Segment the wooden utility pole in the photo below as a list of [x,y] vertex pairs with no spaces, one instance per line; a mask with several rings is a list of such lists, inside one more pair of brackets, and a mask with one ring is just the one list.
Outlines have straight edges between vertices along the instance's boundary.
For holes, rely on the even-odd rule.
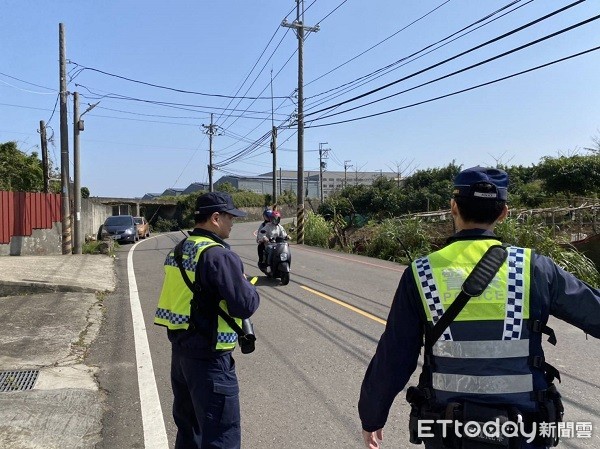
[[282,170],[280,166],[279,171],[279,195],[282,195]]
[[344,163],[344,188],[346,188],[347,184],[347,171],[349,167],[350,169],[353,165],[347,163],[352,162],[349,160],[345,160]]
[[73,194],[74,198],[73,237],[73,253],[78,255],[82,253],[81,216],[81,202],[80,149],[80,141],[79,136],[80,132],[84,130],[84,123],[81,117],[95,107],[98,103],[91,105],[80,115],[79,112],[79,96],[78,92],[74,92],[73,126],[74,134],[74,149],[73,153],[74,159],[74,190]]
[[323,149],[322,146],[327,144],[327,142],[319,143],[319,168],[320,166],[319,183],[320,201],[322,204],[324,200],[323,187],[323,171],[326,166],[326,162],[323,161],[323,159],[327,158],[327,153],[330,149]]
[[271,84],[270,82],[271,89],[272,121],[272,130],[270,148],[273,156],[273,160],[272,187],[272,201],[273,205],[277,204],[277,176],[276,172],[277,168],[277,156],[276,152],[277,138],[277,129],[274,124],[274,105],[273,86],[273,82],[272,69],[271,72]]
[[271,146],[271,150],[273,157],[273,162],[272,191],[273,205],[277,203],[277,155],[276,151],[277,141],[277,127],[273,126],[272,127]]
[[78,92],[74,92],[73,97],[74,104],[73,113],[73,139],[74,179],[74,195],[73,240],[73,254],[82,254],[81,229],[80,223],[81,215],[80,162],[79,132],[81,132],[79,116],[79,96]]
[[63,23],[59,23],[59,75],[60,81],[59,85],[60,99],[60,131],[61,153],[61,202],[62,210],[62,254],[71,254],[72,243],[71,240],[71,234],[69,192],[70,183],[69,174],[69,148],[68,143],[67,98],[68,95],[67,88],[65,31]]
[[42,157],[43,179],[43,186],[44,193],[49,193],[49,169],[48,154],[47,143],[46,128],[45,123],[42,119],[40,122],[40,133],[41,145]]
[[209,136],[209,162],[208,166],[209,186],[209,192],[214,192],[213,181],[213,148],[212,144],[213,140],[213,136],[215,133],[216,127],[213,123],[213,113],[211,113],[211,120],[210,125],[201,125],[208,130],[206,132]]
[[295,29],[298,40],[298,116],[297,120],[298,126],[297,140],[298,144],[297,198],[297,243],[303,244],[304,240],[304,147],[304,122],[303,105],[304,101],[303,94],[303,49],[304,35],[305,31],[309,31],[315,32],[319,31],[319,26],[312,27],[304,26],[304,0],[296,0],[297,4],[297,16],[295,21],[290,24],[284,19],[282,26]]

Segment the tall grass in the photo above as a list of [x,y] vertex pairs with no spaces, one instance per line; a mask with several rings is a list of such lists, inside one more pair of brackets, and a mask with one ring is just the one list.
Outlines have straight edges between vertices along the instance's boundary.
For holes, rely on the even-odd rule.
[[373,236],[366,248],[367,255],[404,264],[409,264],[413,260],[428,253],[433,249],[424,227],[420,220],[412,218],[403,220],[395,219],[385,219],[379,224],[368,224]]
[[583,254],[579,252],[570,244],[561,242],[552,237],[552,229],[538,219],[529,216],[523,219],[508,218],[496,227],[496,232],[503,242],[519,246],[532,248],[538,253],[549,257],[555,261],[557,265],[594,287],[600,287],[600,274],[592,261]]

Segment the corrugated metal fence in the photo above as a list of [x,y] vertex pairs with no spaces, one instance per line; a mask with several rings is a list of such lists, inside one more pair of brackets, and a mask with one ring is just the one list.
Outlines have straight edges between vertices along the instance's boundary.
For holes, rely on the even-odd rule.
[[0,244],[8,244],[12,236],[32,236],[32,229],[51,229],[54,222],[61,222],[61,194],[0,191]]

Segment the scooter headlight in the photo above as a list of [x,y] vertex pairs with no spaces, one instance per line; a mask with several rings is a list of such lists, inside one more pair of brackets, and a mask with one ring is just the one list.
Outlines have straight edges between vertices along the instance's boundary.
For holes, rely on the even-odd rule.
[[280,260],[282,261],[286,261],[288,258],[288,254],[286,253],[281,253],[280,256]]

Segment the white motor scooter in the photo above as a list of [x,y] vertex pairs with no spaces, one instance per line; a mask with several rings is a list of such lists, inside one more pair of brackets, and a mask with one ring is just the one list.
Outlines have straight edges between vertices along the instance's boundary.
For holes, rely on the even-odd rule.
[[282,285],[287,285],[290,279],[291,261],[291,252],[286,238],[278,237],[273,241],[265,242],[265,254],[266,264],[258,264],[261,271],[269,277],[282,279],[281,280]]

